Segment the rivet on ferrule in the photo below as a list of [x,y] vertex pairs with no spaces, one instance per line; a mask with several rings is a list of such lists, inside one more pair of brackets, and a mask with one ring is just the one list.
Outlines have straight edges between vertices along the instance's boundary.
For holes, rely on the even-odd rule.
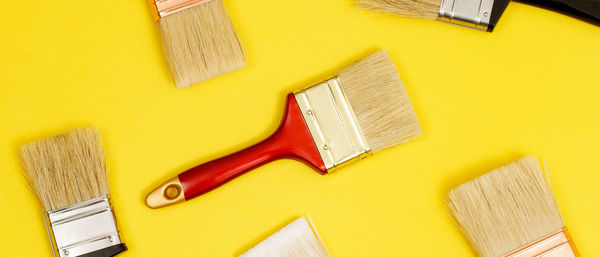
[[336,77],[306,89],[294,94],[299,107],[316,146],[329,174],[338,168],[371,155],[371,150],[361,129],[357,119],[348,99],[343,90],[337,77]]
[[127,249],[121,241],[115,217],[111,207],[109,195],[105,195],[54,211],[48,212],[45,216],[46,225],[51,242],[55,257],[66,257],[89,256],[94,253],[105,254],[92,256],[111,256]]
[[566,227],[546,236],[507,254],[501,257],[535,257],[539,256],[550,257],[578,257],[580,256],[576,249],[568,232]]
[[148,0],[152,15],[154,20],[157,21],[161,18],[178,12],[192,7],[212,1],[213,0]]
[[487,31],[490,24],[491,13],[493,8],[494,0],[441,0],[441,3],[437,20],[455,24],[480,30]]

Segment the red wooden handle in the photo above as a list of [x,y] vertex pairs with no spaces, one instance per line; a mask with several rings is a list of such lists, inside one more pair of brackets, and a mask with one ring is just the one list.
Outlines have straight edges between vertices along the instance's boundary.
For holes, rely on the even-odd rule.
[[326,169],[303,118],[300,110],[293,94],[289,94],[287,98],[287,105],[283,120],[277,131],[268,138],[254,145],[236,153],[202,164],[182,173],[178,176],[183,190],[186,201],[214,189],[219,186],[244,173],[262,165],[278,159],[285,158],[295,159],[303,162],[323,174],[326,174]]

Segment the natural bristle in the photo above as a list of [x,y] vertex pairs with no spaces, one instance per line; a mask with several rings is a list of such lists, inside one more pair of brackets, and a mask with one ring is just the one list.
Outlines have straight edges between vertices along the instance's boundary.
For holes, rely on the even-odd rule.
[[330,257],[330,255],[312,223],[309,216],[305,216],[291,223],[265,240],[260,243],[256,246],[240,256],[241,257],[321,257]]
[[220,75],[240,69],[246,66],[246,59],[243,48],[222,0],[213,0],[206,3],[160,18],[158,22],[162,37],[164,52],[172,75],[178,88],[185,88],[199,83]]
[[441,5],[441,0],[357,0],[356,4],[359,8],[369,10],[408,17],[431,19],[436,19]]
[[25,169],[25,175],[42,203],[46,211],[50,211],[59,209],[94,198],[104,195],[109,194],[106,165],[101,136],[97,128],[81,128],[65,134],[31,143],[22,146],[20,155]]
[[361,128],[373,153],[408,141],[418,136],[422,133],[416,114],[413,109],[410,100],[391,59],[386,51],[380,51],[364,59],[349,66],[338,74],[343,89],[346,94],[357,117]]
[[448,206],[459,225],[463,233],[473,246],[480,257],[497,257],[508,253],[564,227],[564,224],[550,187],[536,159],[532,157],[526,157],[518,161],[497,169],[458,187],[449,193]]

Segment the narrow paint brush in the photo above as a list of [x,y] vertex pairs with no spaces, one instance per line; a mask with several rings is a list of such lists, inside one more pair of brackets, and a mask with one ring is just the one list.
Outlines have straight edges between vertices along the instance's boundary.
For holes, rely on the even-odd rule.
[[492,171],[472,181],[466,183],[454,189],[449,193],[448,204],[450,210],[461,230],[480,257],[533,257],[537,256],[552,257],[572,257],[579,256],[565,226],[551,189],[536,159],[532,157],[526,157],[518,161]]
[[178,88],[186,88],[226,73],[240,69],[246,66],[246,58],[241,43],[222,0],[149,0],[153,16],[160,29],[165,57],[174,80]]
[[239,152],[201,165],[184,172],[152,191],[146,198],[146,204],[152,208],[157,208],[191,199],[209,191],[250,170],[277,159],[290,158],[304,162],[322,174],[327,174],[344,165],[366,157],[376,152],[408,141],[421,134],[419,123],[394,65],[386,51],[380,51],[344,69],[335,77],[296,93],[288,94],[286,112],[279,128],[272,136],[257,144]]
[[28,144],[22,146],[20,155],[25,169],[25,175],[41,202],[46,212],[45,219],[52,246],[55,256],[64,257],[105,257],[114,256],[126,250],[119,233],[115,217],[112,209],[106,164],[102,144],[102,139],[98,130],[94,128],[81,128],[65,134]]
[[296,220],[280,230],[238,257],[269,257],[273,256],[282,257],[331,257],[325,245],[311,219],[309,214]]
[[[494,29],[510,0],[356,0],[356,5],[362,9],[370,10],[407,17],[437,20],[490,32]],[[516,1],[527,3],[570,15],[595,24],[600,24],[600,0],[518,0]]]

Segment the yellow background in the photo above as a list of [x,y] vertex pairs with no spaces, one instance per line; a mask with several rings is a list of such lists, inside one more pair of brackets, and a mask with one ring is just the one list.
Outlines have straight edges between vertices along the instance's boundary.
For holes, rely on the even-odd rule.
[[[50,256],[50,248],[42,217],[42,209],[21,174],[17,153],[18,145],[79,126],[97,125],[104,133],[110,169],[110,185],[128,251],[123,256],[234,256],[242,253],[300,215],[310,213],[333,256],[474,256],[472,250],[453,224],[444,207],[444,196],[450,188],[527,154],[545,158],[552,169],[552,182],[562,213],[583,256],[599,256],[600,197],[600,28],[575,19],[518,3],[511,3],[492,34],[431,21],[408,19],[353,9],[352,0],[256,1],[225,1],[250,57],[248,68],[181,91],[170,82],[161,52],[158,30],[152,21],[145,0],[63,0],[59,1],[1,0],[0,9],[0,256]],[[177,206],[156,210],[147,209],[142,200],[150,189],[187,168],[246,146],[265,137],[278,126],[286,94],[322,80],[356,59],[380,49],[388,50],[396,64],[423,127],[424,135],[413,141],[374,156],[324,177],[298,162],[282,160],[257,169],[208,194]]]

